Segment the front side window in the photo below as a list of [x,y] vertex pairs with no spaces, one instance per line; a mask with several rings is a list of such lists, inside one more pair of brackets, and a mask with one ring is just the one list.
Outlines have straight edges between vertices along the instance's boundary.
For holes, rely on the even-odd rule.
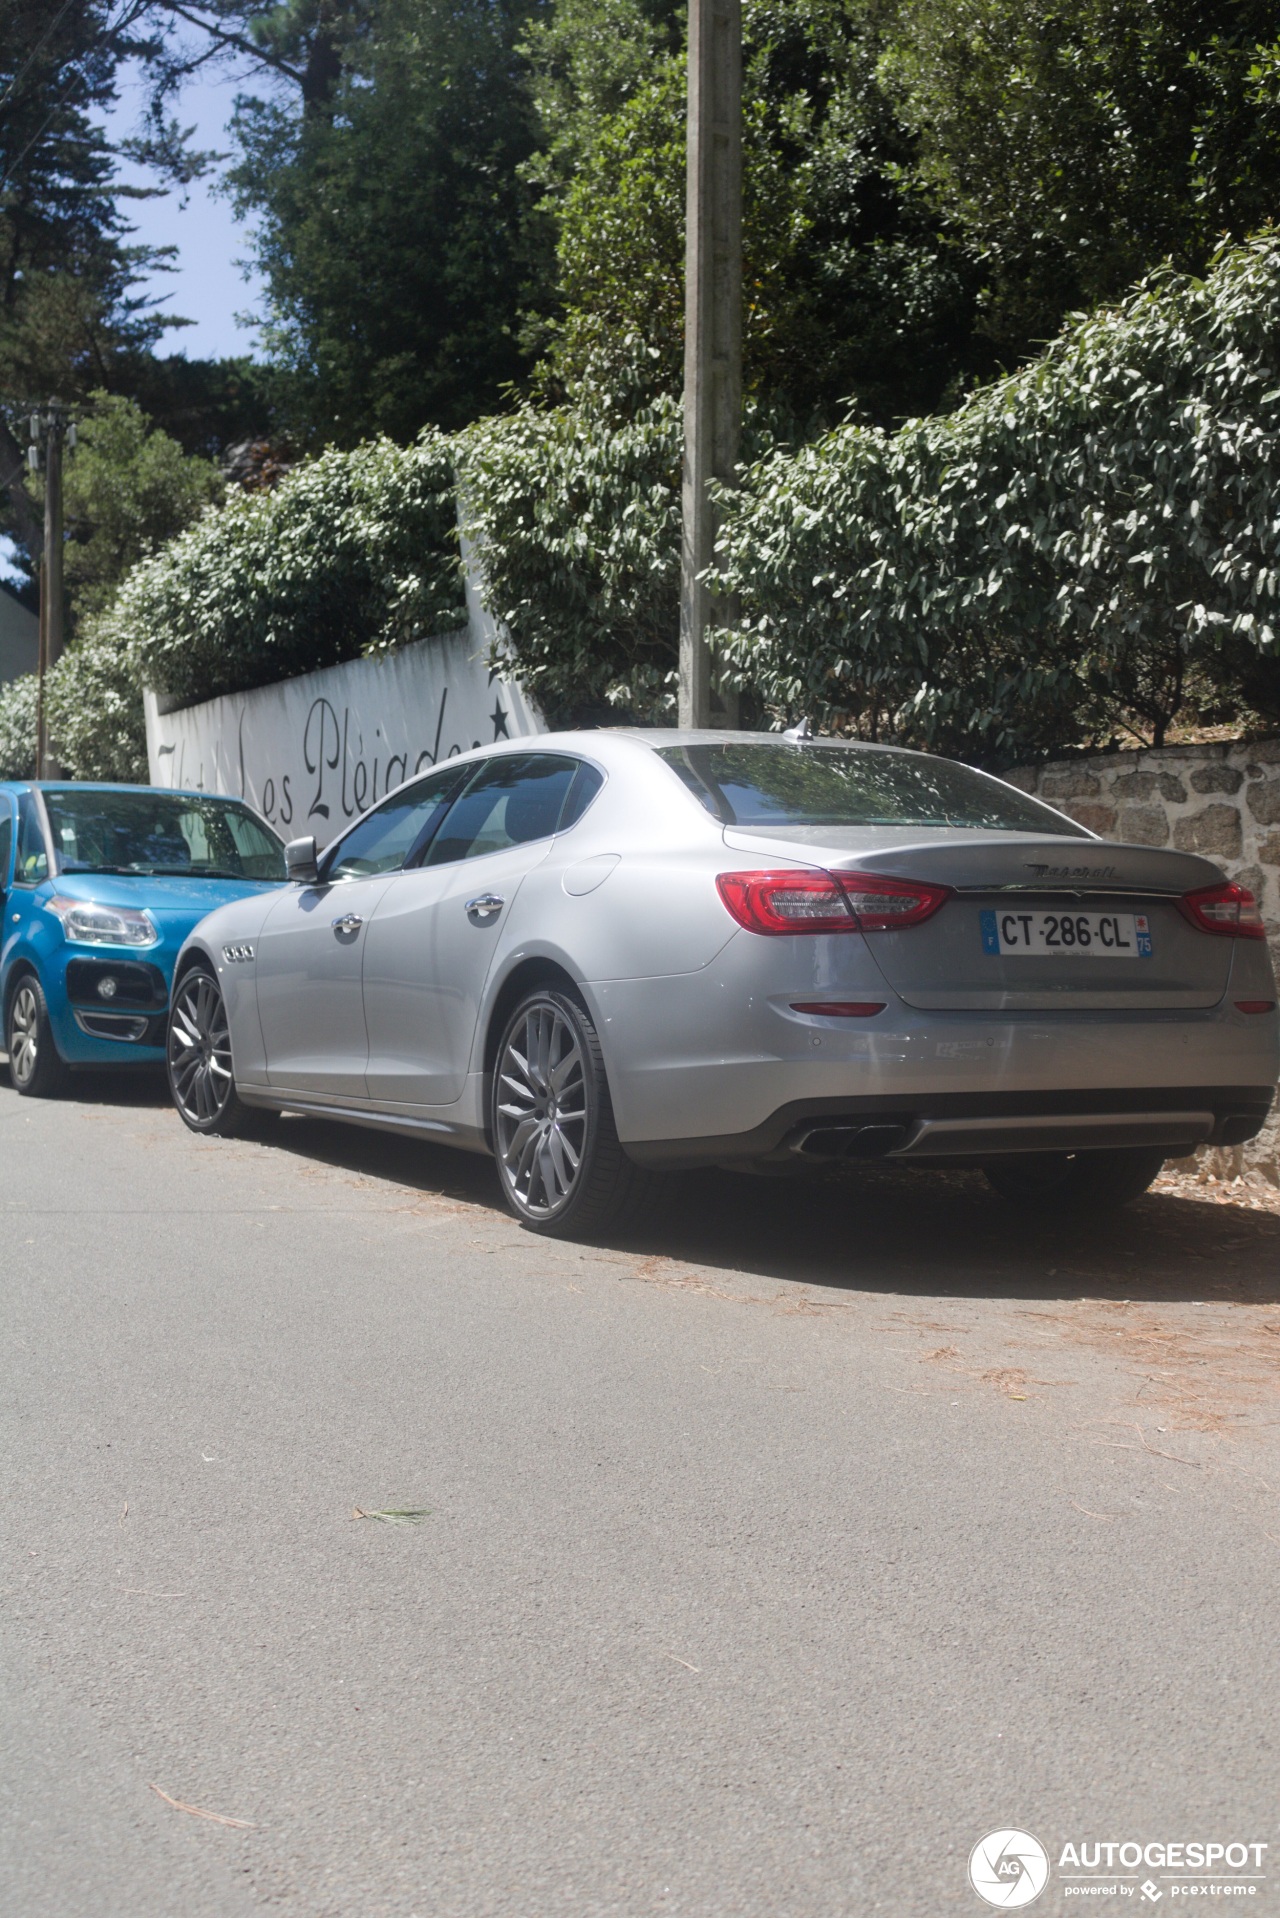
[[9,886],[10,863],[13,846],[12,814],[7,798],[0,794],[0,893]]
[[966,765],[914,752],[813,743],[781,745],[726,743],[655,749],[697,799],[723,824],[750,827],[954,827],[1081,837],[1088,835],[1045,805]]
[[393,795],[358,822],[340,841],[324,874],[331,881],[389,873],[415,861],[443,818],[451,800],[474,771],[473,765],[452,765],[436,771]]
[[484,764],[455,802],[426,854],[425,864],[451,863],[551,837],[558,831],[581,763],[575,759],[546,753],[502,755]]
[[40,884],[48,877],[48,857],[35,798],[31,793],[22,793],[19,804],[19,828],[17,858],[15,866],[15,883],[33,886]]
[[48,788],[44,795],[59,871],[67,873],[101,872],[133,875],[281,881],[286,877],[282,841],[241,802],[212,796],[84,787]]

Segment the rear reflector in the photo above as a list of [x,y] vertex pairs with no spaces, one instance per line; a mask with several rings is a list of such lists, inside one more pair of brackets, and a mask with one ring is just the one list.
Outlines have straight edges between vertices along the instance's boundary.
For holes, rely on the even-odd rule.
[[1252,892],[1234,882],[1224,883],[1189,893],[1178,902],[1183,915],[1199,930],[1221,936],[1263,939],[1266,935],[1259,904]]
[[1266,1014],[1274,1011],[1276,1002],[1271,1000],[1244,1000],[1235,1002],[1236,1009],[1246,1014]]
[[728,911],[743,928],[768,935],[894,930],[918,924],[932,916],[951,895],[950,887],[867,874],[835,874],[810,869],[727,873],[717,876],[717,886]]
[[829,1017],[857,1018],[874,1016],[885,1010],[885,1002],[792,1002],[790,1009],[802,1014]]

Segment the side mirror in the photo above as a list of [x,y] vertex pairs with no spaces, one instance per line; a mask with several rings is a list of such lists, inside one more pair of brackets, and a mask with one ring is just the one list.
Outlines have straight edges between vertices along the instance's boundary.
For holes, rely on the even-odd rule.
[[318,877],[317,848],[314,836],[304,836],[288,842],[285,847],[285,857],[287,876],[291,882],[302,884],[315,883]]

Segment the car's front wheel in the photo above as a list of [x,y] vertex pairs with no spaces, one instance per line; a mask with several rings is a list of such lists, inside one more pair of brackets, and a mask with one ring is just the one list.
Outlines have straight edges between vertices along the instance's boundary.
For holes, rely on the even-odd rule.
[[1042,1153],[991,1160],[983,1169],[990,1185],[1004,1198],[1024,1208],[1041,1210],[1058,1216],[1107,1210],[1128,1204],[1148,1189],[1164,1165],[1165,1153],[1158,1148],[1129,1148],[1077,1153]]
[[57,1049],[44,992],[34,974],[23,974],[10,993],[6,1023],[6,1040],[12,1082],[16,1090],[24,1096],[53,1097],[65,1090],[70,1071]]
[[167,1068],[172,1100],[185,1124],[196,1133],[244,1137],[259,1128],[260,1114],[241,1100],[235,1086],[228,1019],[218,980],[205,966],[196,966],[184,973],[173,994],[167,1032]]
[[530,1229],[551,1236],[587,1236],[624,1225],[635,1214],[650,1180],[627,1156],[619,1143],[598,1035],[585,1007],[567,993],[549,987],[530,993],[512,1012],[499,1042],[492,1081],[491,1128],[500,1184],[509,1209]]

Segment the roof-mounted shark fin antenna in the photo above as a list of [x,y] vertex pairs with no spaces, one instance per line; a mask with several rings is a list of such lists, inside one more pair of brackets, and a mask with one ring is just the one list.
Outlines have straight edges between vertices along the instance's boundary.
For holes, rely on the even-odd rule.
[[809,718],[806,714],[794,727],[784,730],[780,737],[794,743],[803,743],[809,741],[812,737],[812,731]]

